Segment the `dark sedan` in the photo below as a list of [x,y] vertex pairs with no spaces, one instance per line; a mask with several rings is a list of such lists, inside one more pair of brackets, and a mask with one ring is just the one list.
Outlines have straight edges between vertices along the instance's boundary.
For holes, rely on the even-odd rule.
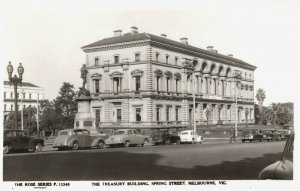
[[24,150],[28,151],[29,150],[39,152],[41,151],[44,144],[44,140],[36,137],[28,136],[27,136],[25,132],[21,130],[16,130],[12,129],[8,130],[9,129],[5,130],[4,131],[4,138],[3,149],[3,153],[6,154],[13,151],[20,150]]
[[152,139],[155,144],[163,143],[167,145],[169,145],[171,143],[175,143],[180,144],[180,136],[173,134],[171,131],[167,130],[159,130],[153,133],[155,134],[152,135]]

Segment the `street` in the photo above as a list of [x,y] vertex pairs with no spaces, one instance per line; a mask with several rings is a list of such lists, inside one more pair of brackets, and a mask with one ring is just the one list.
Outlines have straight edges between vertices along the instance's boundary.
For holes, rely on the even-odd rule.
[[250,180],[257,179],[259,172],[266,166],[280,159],[284,147],[285,141],[278,142],[242,143],[228,144],[230,143],[194,144],[168,145],[141,147],[119,148],[92,149],[73,151],[54,151],[38,153],[19,153],[4,155],[3,164],[3,175],[4,181],[32,181],[93,180],[195,180],[213,179],[230,180]]

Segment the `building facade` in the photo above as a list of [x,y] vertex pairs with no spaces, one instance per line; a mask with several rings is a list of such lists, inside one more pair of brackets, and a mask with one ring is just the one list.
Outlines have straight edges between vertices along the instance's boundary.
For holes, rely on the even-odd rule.
[[[114,36],[97,41],[82,48],[86,55],[86,65],[88,69],[87,88],[91,93],[92,99],[90,108],[95,120],[94,128],[176,128],[189,127],[195,122],[197,126],[209,124],[230,124],[235,122],[236,116],[239,123],[254,123],[254,71],[256,67],[236,58],[231,55],[226,56],[218,53],[211,45],[206,50],[188,45],[188,38],[181,38],[179,42],[168,39],[166,35],[157,36],[147,33],[139,33],[137,27],[132,27],[130,32],[123,35],[121,30],[114,31]],[[242,78],[238,81],[234,73],[239,73]],[[237,110],[236,107],[236,96],[237,98]],[[193,103],[195,97],[195,108]]]
[[[18,102],[18,110],[21,110],[21,108],[33,107],[37,107],[38,103],[38,99],[43,101],[44,97],[44,89],[35,85],[31,83],[26,82],[22,82],[22,86],[18,86],[17,92]],[[4,114],[10,113],[8,112],[14,111],[14,98],[15,100],[14,87],[12,83],[11,86],[9,81],[4,81],[4,86],[3,91],[4,95],[4,100],[3,105],[4,103],[4,110],[3,108]]]

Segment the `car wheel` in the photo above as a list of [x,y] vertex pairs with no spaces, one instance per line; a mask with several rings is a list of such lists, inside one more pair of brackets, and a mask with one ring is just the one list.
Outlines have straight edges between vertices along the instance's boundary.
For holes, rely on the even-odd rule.
[[101,139],[98,143],[97,149],[98,148],[99,149],[103,149],[105,145],[105,144]]
[[179,138],[176,143],[179,144],[181,144],[181,140]]
[[148,146],[149,144],[149,143],[148,139],[145,139],[143,143],[143,146]]
[[73,143],[72,150],[78,150],[79,149],[79,145],[78,141],[76,141]]
[[165,145],[169,145],[170,143],[170,139],[166,139],[165,141]]
[[37,152],[41,152],[42,150],[42,144],[38,142],[39,143],[36,143],[34,151]]
[[126,141],[124,144],[124,148],[125,146],[126,148],[130,146],[130,141]]
[[9,153],[11,149],[9,145],[4,145],[3,150],[3,154],[5,154]]

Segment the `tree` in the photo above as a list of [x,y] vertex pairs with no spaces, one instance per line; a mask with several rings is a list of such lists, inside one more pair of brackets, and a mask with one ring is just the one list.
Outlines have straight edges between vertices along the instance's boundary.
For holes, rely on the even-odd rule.
[[261,89],[258,89],[256,94],[256,98],[258,102],[259,108],[261,111],[263,104],[263,103],[266,97],[266,94],[264,90],[260,88]]
[[76,97],[76,93],[74,90],[74,86],[69,83],[66,82],[65,81],[60,89],[59,94],[54,101],[54,107],[55,111],[61,118],[61,124],[63,129],[69,128],[73,128],[74,121],[75,115],[77,112],[77,104],[75,99]]
[[57,114],[55,110],[53,101],[45,100],[44,100],[40,102],[41,114],[41,127],[45,132],[53,135],[54,133],[55,135],[55,130],[59,130],[62,129],[62,124],[61,126],[62,120],[62,118]]

